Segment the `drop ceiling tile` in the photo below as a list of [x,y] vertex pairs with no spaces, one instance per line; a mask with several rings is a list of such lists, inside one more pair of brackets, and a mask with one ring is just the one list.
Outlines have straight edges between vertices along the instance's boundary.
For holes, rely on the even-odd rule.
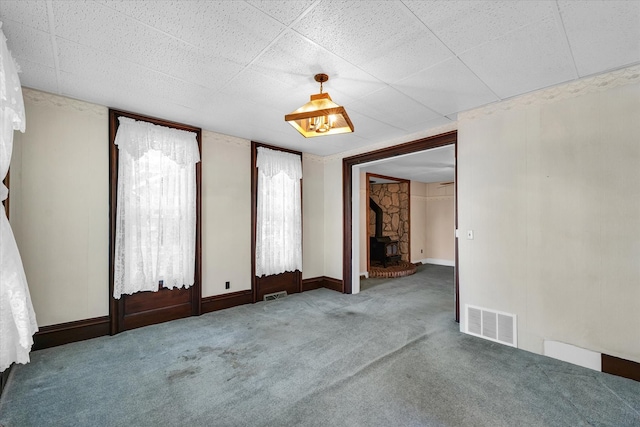
[[0,21],[4,22],[10,20],[16,23],[22,24],[41,31],[49,32],[48,15],[46,2],[42,1],[13,0],[2,0],[0,3]]
[[[298,94],[296,90],[291,86],[256,72],[251,69],[247,69],[221,90],[221,93],[231,98],[235,97],[260,104],[269,109],[273,109],[280,110],[283,115],[297,108],[308,101],[308,96],[303,98],[302,93]],[[291,105],[298,105],[291,109]]]
[[21,86],[40,90],[51,93],[58,93],[58,86],[56,72],[54,68],[45,66],[39,63],[34,63],[24,59],[18,59],[18,64],[21,69],[19,76]]
[[578,71],[581,77],[640,62],[640,1],[558,1],[561,16]]
[[56,32],[60,38],[81,44],[114,57],[118,57],[156,71],[209,88],[219,88],[241,71],[242,66],[234,62],[213,55],[156,29],[141,24],[135,20],[109,8],[100,6],[81,8],[75,3],[64,3],[56,7]]
[[11,21],[4,21],[2,27],[7,39],[7,47],[15,58],[43,65],[54,69],[55,65],[50,35],[46,32]]
[[283,24],[288,26],[294,21],[307,9],[315,3],[315,0],[282,1],[268,0],[252,0],[246,2],[256,7]]
[[563,32],[559,27],[556,19],[551,18],[522,28],[503,37],[484,44],[467,52],[460,56],[461,60],[495,93],[502,99],[514,96],[577,78],[575,68]]
[[387,123],[380,121],[375,118],[364,115],[355,110],[347,108],[347,112],[354,125],[354,135],[367,140],[371,140],[372,138],[381,139],[390,139],[400,137],[404,132],[402,129]]
[[[79,92],[76,86],[81,81],[86,83],[83,89],[91,94],[92,99],[98,100],[97,93],[113,102],[113,97],[109,95],[111,91],[115,92],[126,93],[128,99],[133,98],[147,99],[152,96],[177,105],[199,105],[206,102],[208,91],[200,86],[142,67],[137,64],[115,57],[108,57],[89,48],[68,41],[60,40],[59,47],[60,67],[67,77],[61,83],[61,92],[76,97]],[[90,90],[91,85],[95,86],[95,90]]]
[[101,2],[109,7],[176,38],[210,52],[210,54],[245,65],[255,58],[267,45],[283,31],[286,27],[262,11],[242,1],[155,1],[141,1]]
[[395,81],[447,58],[452,54],[431,33],[424,25],[399,2],[376,1],[364,2],[336,2],[322,2],[291,28],[318,44],[375,76],[388,81]]
[[402,2],[454,52],[460,54],[472,48],[504,36],[511,32],[533,23],[553,16],[555,6],[555,2],[545,1],[510,1],[421,1],[411,0]]
[[359,98],[382,88],[384,84],[372,76],[307,39],[294,32],[287,32],[252,64],[250,68],[257,72],[295,87],[300,94],[307,94],[305,98],[314,93],[318,93],[319,86],[312,76],[319,73],[329,74],[329,81],[323,86],[336,100],[340,99],[342,103]]
[[443,115],[447,115],[466,110],[498,100],[497,96],[474,74],[457,58],[453,58],[428,69],[415,74],[392,86],[424,105]]
[[363,115],[376,118],[385,123],[401,129],[413,129],[418,124],[423,124],[439,117],[439,115],[411,98],[391,87],[388,87],[353,103],[345,105],[348,114],[351,109]]

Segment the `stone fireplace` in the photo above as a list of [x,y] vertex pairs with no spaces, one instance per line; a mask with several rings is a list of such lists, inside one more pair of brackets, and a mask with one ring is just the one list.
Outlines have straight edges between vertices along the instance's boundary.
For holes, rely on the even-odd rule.
[[[368,228],[369,238],[378,238],[383,237],[389,239],[383,239],[390,241],[397,241],[398,256],[404,261],[409,262],[409,181],[395,183],[369,184],[369,198],[380,208],[379,212],[372,208],[369,209],[369,223]],[[379,218],[378,222],[375,218]],[[378,225],[376,228],[376,221]]]

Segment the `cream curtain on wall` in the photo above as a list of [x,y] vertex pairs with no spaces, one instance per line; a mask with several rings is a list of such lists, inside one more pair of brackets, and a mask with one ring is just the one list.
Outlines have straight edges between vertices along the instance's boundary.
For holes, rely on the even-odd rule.
[[302,237],[301,192],[300,181],[302,177],[301,156],[294,154],[258,146],[256,164],[258,171],[256,242],[256,276],[279,274],[288,271],[302,271]]
[[[5,370],[13,363],[28,363],[34,335],[38,329],[21,258],[3,205],[0,209],[0,372]],[[0,202],[8,198],[8,190],[2,183],[8,171],[12,152],[14,130],[25,131],[25,114],[21,88],[16,66],[6,44],[6,40],[0,24],[0,185]]]
[[193,286],[195,278],[196,193],[195,165],[200,159],[195,133],[156,125],[120,116],[115,142],[119,149],[114,274],[114,298],[119,299],[122,294],[131,294],[141,291],[158,291],[160,280],[167,289]]

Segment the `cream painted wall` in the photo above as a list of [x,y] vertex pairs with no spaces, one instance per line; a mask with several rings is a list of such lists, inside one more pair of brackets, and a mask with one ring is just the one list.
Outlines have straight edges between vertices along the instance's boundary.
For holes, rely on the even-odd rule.
[[325,247],[324,257],[325,263],[325,276],[336,279],[342,279],[343,275],[342,268],[343,261],[342,256],[343,235],[342,186],[342,162],[341,158],[334,158],[325,162],[324,177],[324,213]]
[[302,277],[303,279],[320,277],[324,276],[324,237],[325,233],[324,226],[324,163],[322,157],[307,154],[303,154],[303,268]]
[[411,252],[412,262],[434,263],[445,265],[453,265],[455,256],[454,247],[455,240],[454,235],[455,230],[454,225],[455,221],[453,185],[444,186],[439,183],[423,183],[411,181]]
[[[202,140],[202,226],[203,246],[202,297],[211,296],[251,289],[251,150],[250,141],[243,139],[204,131]],[[225,289],[225,281],[230,281],[230,290]]]
[[425,257],[428,262],[450,265],[454,265],[455,255],[455,210],[454,189],[454,185],[443,185],[440,183],[429,183],[426,187],[427,192],[426,201],[426,235]]
[[411,221],[410,236],[410,244],[411,262],[420,262],[426,259],[426,249],[428,244],[427,235],[427,184],[415,181],[410,181],[410,217]]
[[23,262],[38,323],[42,326],[108,315],[108,124],[106,108],[26,89],[24,94],[27,122],[25,134],[15,133],[16,152],[11,167],[11,221]]
[[[518,347],[543,355],[543,340],[551,340],[640,362],[640,142],[640,82],[638,71],[624,70],[540,92],[459,115],[458,154],[459,247],[460,269],[461,330],[465,321],[465,303],[518,315]],[[474,240],[466,240],[466,230],[474,230]]]

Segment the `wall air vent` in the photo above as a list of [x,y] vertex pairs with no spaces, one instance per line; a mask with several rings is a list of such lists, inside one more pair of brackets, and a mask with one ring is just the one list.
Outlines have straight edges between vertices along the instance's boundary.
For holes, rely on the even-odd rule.
[[283,298],[287,296],[287,292],[285,291],[282,291],[278,292],[269,294],[265,294],[263,300],[265,301],[269,301]]
[[466,332],[469,334],[507,345],[517,348],[517,328],[516,315],[491,310],[466,304]]

